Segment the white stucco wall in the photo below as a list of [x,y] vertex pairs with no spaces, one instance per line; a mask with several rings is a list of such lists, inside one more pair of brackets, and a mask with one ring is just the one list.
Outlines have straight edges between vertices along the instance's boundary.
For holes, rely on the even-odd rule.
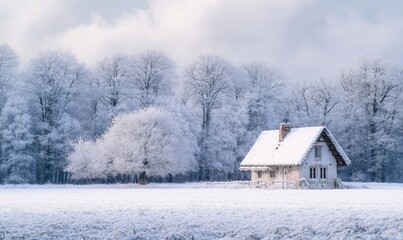
[[[304,162],[301,166],[300,177],[305,179],[311,184],[326,184],[330,187],[333,187],[334,179],[337,178],[337,164],[336,160],[330,151],[326,143],[320,141],[315,144],[322,147],[322,157],[320,161],[315,160],[315,149],[313,148]],[[320,179],[320,167],[326,167],[327,169],[326,179]],[[310,167],[316,167],[316,179],[310,179]]]

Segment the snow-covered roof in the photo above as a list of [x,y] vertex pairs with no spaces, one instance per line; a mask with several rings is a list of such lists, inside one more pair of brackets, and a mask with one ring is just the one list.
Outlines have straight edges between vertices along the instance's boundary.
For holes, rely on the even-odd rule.
[[253,146],[241,163],[241,169],[259,166],[278,165],[298,165],[302,163],[308,155],[310,151],[318,140],[322,137],[329,147],[336,159],[338,165],[349,165],[350,161],[347,156],[327,128],[322,126],[318,127],[291,128],[291,130],[282,142],[279,142],[279,130],[271,130],[262,132]]

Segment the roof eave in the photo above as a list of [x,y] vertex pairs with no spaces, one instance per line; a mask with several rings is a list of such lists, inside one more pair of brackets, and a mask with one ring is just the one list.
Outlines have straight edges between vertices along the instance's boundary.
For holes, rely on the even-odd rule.
[[347,166],[351,164],[351,161],[336,140],[329,130],[328,130],[325,126],[324,131],[332,144],[333,144],[339,156],[339,159],[336,159],[337,163],[337,166]]

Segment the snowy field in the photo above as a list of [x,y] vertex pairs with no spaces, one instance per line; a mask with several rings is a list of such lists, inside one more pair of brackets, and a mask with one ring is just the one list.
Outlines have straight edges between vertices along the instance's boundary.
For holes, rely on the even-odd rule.
[[276,190],[254,189],[220,188],[203,184],[152,184],[145,187],[134,185],[50,186],[0,186],[0,239],[289,239],[403,239],[403,184],[376,184],[350,183],[355,189],[331,190]]

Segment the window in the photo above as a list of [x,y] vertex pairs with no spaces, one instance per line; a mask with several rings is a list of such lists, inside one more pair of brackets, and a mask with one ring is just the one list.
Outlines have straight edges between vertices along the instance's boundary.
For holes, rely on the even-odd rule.
[[322,179],[326,179],[327,177],[327,168],[320,168],[320,178]]
[[270,171],[270,176],[271,178],[275,178],[275,171],[273,170]]
[[262,177],[262,171],[258,171],[257,174],[259,179],[260,178]]
[[322,146],[315,146],[315,159],[317,160],[321,160],[322,154]]
[[310,178],[312,179],[316,179],[316,168],[314,167],[310,167]]

